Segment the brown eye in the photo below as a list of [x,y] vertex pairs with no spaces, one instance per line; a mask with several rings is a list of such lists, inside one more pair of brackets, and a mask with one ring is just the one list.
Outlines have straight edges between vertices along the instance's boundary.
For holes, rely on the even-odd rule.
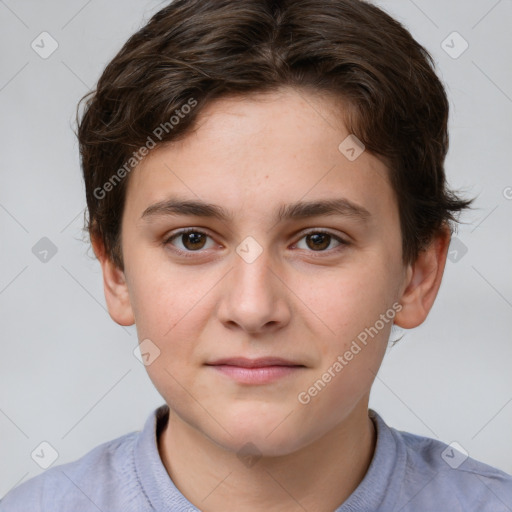
[[329,245],[332,237],[328,234],[322,233],[315,233],[306,236],[306,240],[310,243],[307,242],[308,247],[314,250],[321,250],[326,249]]
[[186,249],[193,250],[202,249],[205,243],[206,237],[204,234],[196,232],[190,232],[181,235],[181,240]]
[[[182,230],[174,234],[166,240],[165,245],[173,245],[178,253],[197,252],[204,248],[208,238],[211,238],[208,234],[196,229],[190,229],[188,230]],[[181,246],[176,246],[174,242],[180,242]]]
[[[347,244],[349,243],[339,237],[330,233],[322,231],[312,231],[304,235],[301,240],[306,240],[306,248],[314,252],[333,252],[341,246],[349,245]],[[331,245],[334,240],[338,244],[329,250],[328,249]],[[303,247],[299,247],[300,249],[305,248]]]

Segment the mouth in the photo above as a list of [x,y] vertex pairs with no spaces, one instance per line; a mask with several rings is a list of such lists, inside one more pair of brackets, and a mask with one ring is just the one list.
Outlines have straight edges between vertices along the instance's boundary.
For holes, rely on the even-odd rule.
[[206,364],[208,366],[227,377],[241,384],[266,384],[288,376],[294,375],[305,368],[305,365],[286,359],[275,357],[269,357],[254,359],[236,357],[220,359]]

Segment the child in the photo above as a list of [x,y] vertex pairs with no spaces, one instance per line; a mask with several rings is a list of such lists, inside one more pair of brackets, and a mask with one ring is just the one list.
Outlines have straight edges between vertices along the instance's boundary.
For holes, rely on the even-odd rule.
[[95,253],[102,266],[106,300],[111,318],[122,326],[136,325],[142,357],[150,378],[166,403],[149,416],[143,429],[96,447],[77,461],[54,467],[15,488],[0,503],[1,512],[36,511],[302,511],[320,512],[379,511],[512,511],[512,477],[436,440],[392,429],[368,404],[371,387],[383,358],[393,324],[409,330],[424,322],[439,290],[451,234],[459,213],[471,204],[446,188],[444,164],[447,147],[448,102],[429,55],[398,22],[373,5],[358,0],[177,0],[158,12],[122,49],[106,68],[79,121],[78,133],[89,215],[88,228]]

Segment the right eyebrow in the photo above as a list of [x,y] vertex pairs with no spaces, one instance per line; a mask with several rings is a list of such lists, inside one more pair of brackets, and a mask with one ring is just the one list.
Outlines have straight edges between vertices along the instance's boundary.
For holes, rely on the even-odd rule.
[[195,216],[216,218],[225,222],[233,218],[225,209],[220,206],[195,200],[183,200],[176,198],[169,198],[169,199],[155,203],[146,208],[141,217],[143,219],[148,219],[152,217],[181,215],[182,216]]

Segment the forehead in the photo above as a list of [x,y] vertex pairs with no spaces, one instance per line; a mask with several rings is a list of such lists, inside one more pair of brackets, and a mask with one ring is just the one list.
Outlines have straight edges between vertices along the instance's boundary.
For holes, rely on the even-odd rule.
[[378,158],[365,151],[352,161],[341,151],[340,146],[352,140],[343,120],[344,116],[343,105],[331,97],[290,89],[281,90],[269,93],[223,98],[208,104],[200,114],[194,130],[184,139],[153,149],[131,174],[126,201],[127,208],[135,209],[140,217],[149,205],[164,200],[170,195],[219,204],[240,216],[247,215],[249,211],[263,213],[285,203],[295,203],[301,199],[310,201],[322,198],[334,199],[341,195],[376,214],[387,208],[393,208],[394,195],[389,183],[386,166]]

